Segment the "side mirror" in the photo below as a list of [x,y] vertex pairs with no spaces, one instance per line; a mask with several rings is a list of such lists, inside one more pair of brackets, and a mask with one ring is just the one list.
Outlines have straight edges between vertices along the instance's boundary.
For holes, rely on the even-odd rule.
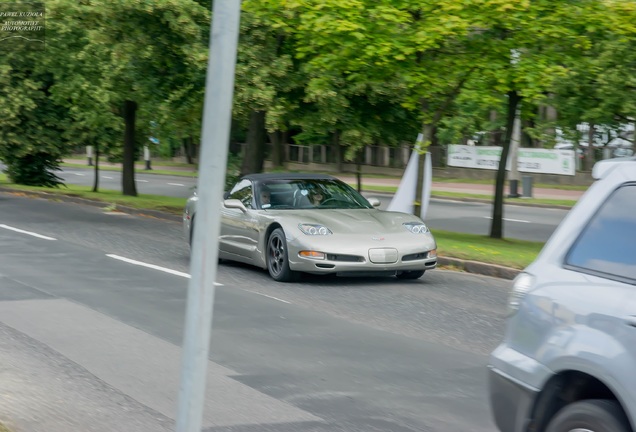
[[240,200],[236,199],[225,199],[223,203],[224,206],[229,209],[238,209],[242,211],[243,212],[247,212],[247,208],[245,206]]
[[368,202],[374,207],[379,207],[381,204],[380,200],[376,198],[368,198]]

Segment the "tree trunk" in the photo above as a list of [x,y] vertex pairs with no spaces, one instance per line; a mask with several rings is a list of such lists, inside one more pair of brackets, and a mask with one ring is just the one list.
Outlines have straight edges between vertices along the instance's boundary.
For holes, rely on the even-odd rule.
[[[583,169],[586,171],[591,171],[594,164],[594,147],[595,125],[590,123],[589,127],[588,136],[588,145],[585,151],[584,156],[584,161],[585,163]],[[575,148],[575,159],[579,158]]]
[[252,111],[250,114],[249,126],[245,151],[242,162],[241,175],[245,175],[255,173],[259,173],[263,171],[263,165],[265,153],[266,132],[265,127],[265,111]]
[[336,172],[341,173],[343,169],[342,164],[343,166],[343,149],[340,143],[340,131],[336,130],[332,135],[332,147],[335,153],[336,165]]
[[356,155],[356,174],[357,186],[357,190],[360,194],[362,191],[362,161],[363,157],[364,147],[363,147],[358,150],[358,151]]
[[[489,142],[488,144],[492,146],[500,146],[501,144],[502,133],[500,128],[496,128],[491,132]],[[490,121],[494,124],[497,120],[498,113],[494,110],[491,110],[490,115]]]
[[272,142],[272,149],[271,160],[273,167],[278,168],[283,167],[283,153],[284,137],[285,135],[282,131],[278,130],[270,134],[270,139]]
[[422,204],[421,200],[423,192],[424,173],[425,167],[425,155],[428,147],[432,141],[434,128],[434,125],[430,123],[424,123],[422,131],[423,138],[422,143],[423,148],[420,148],[418,162],[416,190],[414,201],[414,213],[417,217],[421,214]]
[[193,159],[194,153],[194,144],[193,137],[190,135],[184,139],[184,147],[187,164],[192,164],[194,163]]
[[522,98],[519,95],[515,90],[508,92],[508,102],[505,137],[503,145],[502,152],[496,177],[495,196],[491,226],[490,237],[500,239],[503,237],[503,208],[504,186],[506,174],[506,164],[511,144],[513,129],[517,107]]
[[137,196],[135,181],[135,174],[134,170],[135,166],[135,124],[137,105],[134,101],[128,100],[124,102],[124,108],[123,113],[125,125],[124,138],[123,165],[122,180],[123,194],[129,196]]
[[99,182],[99,146],[98,142],[95,142],[94,145],[95,154],[94,165],[94,182],[92,192],[98,192]]

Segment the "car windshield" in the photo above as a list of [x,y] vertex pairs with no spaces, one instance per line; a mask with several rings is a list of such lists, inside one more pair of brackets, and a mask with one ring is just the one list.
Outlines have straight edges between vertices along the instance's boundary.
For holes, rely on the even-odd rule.
[[263,209],[367,209],[374,208],[367,200],[351,187],[337,179],[274,179],[259,182],[257,194],[258,208]]

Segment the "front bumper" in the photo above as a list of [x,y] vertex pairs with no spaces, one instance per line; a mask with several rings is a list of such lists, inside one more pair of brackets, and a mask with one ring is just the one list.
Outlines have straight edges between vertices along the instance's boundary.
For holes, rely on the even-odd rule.
[[491,410],[498,428],[502,432],[525,432],[530,421],[535,400],[545,382],[552,376],[553,372],[539,362],[502,342],[491,354],[489,367],[489,390]]
[[489,383],[490,403],[491,409],[496,425],[501,432],[525,432],[526,430],[534,400],[538,392],[509,377],[499,370],[489,366]]
[[[350,236],[345,240],[340,240],[337,245],[328,238],[318,238],[309,243],[302,237],[288,238],[289,266],[294,271],[317,274],[395,274],[401,272],[410,271],[433,270],[437,265],[436,241],[430,236],[422,237],[419,241],[399,242],[361,241],[361,236]],[[325,254],[325,259],[308,258],[300,255],[301,251],[319,251]]]

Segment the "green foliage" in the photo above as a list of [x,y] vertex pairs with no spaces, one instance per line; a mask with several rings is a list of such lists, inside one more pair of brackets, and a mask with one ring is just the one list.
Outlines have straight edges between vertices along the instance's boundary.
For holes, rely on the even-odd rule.
[[7,172],[16,183],[36,185],[58,185],[62,181],[51,172],[57,168],[57,164],[66,151],[66,143],[63,136],[64,127],[67,117],[67,110],[49,97],[53,83],[53,78],[49,72],[42,68],[38,61],[41,54],[37,50],[25,53],[13,52],[5,55],[0,62],[0,157],[7,166]]
[[240,177],[240,173],[242,162],[242,158],[237,154],[232,153],[228,153],[227,168],[226,172],[225,185],[225,191],[229,190],[232,186],[236,184]]
[[57,176],[54,171],[60,171],[60,161],[58,157],[44,152],[28,154],[20,157],[11,155],[5,156],[4,160],[7,165],[6,174],[13,183],[32,186],[54,187],[58,187],[63,184],[62,179]]

